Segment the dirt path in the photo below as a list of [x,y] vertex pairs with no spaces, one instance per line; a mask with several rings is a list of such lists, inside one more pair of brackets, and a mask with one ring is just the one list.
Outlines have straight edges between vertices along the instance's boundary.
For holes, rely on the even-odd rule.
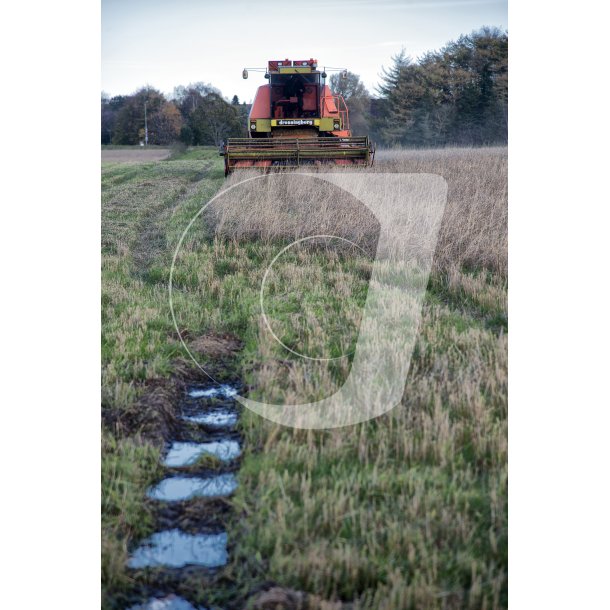
[[150,161],[159,161],[168,158],[171,152],[170,149],[160,148],[135,148],[131,149],[101,149],[101,163],[140,163]]

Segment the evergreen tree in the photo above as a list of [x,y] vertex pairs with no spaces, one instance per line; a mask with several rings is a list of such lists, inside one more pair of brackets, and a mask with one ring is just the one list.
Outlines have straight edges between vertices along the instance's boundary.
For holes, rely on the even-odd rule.
[[382,82],[378,89],[381,97],[374,123],[377,138],[384,143],[417,146],[431,146],[449,144],[479,145],[507,141],[508,65],[508,35],[496,28],[484,28],[449,44],[439,51],[427,53],[415,62],[410,61],[403,51],[393,58],[393,66],[388,70],[383,69]]

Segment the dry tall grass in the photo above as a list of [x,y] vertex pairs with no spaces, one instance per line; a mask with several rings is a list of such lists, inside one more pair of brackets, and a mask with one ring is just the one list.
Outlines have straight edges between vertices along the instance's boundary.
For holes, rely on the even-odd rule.
[[[376,165],[368,172],[424,173],[441,175],[448,183],[448,200],[435,254],[435,270],[445,272],[465,267],[489,270],[505,278],[507,274],[507,148],[487,148],[483,149],[453,149],[414,151],[378,151]],[[327,183],[304,178],[299,186],[292,173],[290,180],[280,175],[271,180],[259,180],[238,186],[211,206],[208,219],[218,235],[236,239],[260,239],[266,241],[281,239],[295,240],[307,235],[328,234],[347,238],[370,251],[378,239],[379,225],[371,211],[353,197],[329,187]],[[230,177],[224,188],[231,187],[258,174],[238,171]],[[294,189],[287,193],[288,185]]]
[[443,176],[448,183],[448,199],[435,256],[435,268],[440,271],[450,271],[456,268],[488,269],[503,278],[507,278],[508,266],[508,156],[506,147],[468,149],[456,148],[416,151],[379,151],[376,158],[377,162],[376,171],[396,171],[437,174]]

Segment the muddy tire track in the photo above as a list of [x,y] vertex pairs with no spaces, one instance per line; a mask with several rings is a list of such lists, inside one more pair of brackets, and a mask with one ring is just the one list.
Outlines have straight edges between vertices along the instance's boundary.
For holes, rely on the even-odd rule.
[[[148,514],[153,526],[149,538],[128,541],[128,557],[125,566],[130,584],[114,591],[106,598],[106,607],[114,610],[234,610],[244,605],[231,603],[236,594],[236,583],[231,580],[231,568],[224,570],[224,564],[230,562],[235,543],[231,528],[235,518],[231,498],[238,485],[237,475],[241,462],[242,440],[239,424],[241,407],[234,399],[235,392],[244,393],[240,380],[238,354],[244,345],[235,335],[210,332],[189,339],[189,344],[195,352],[205,354],[210,360],[205,369],[218,382],[212,382],[181,357],[172,363],[171,377],[147,380],[142,388],[142,395],[130,409],[102,409],[104,427],[120,437],[136,437],[161,449],[157,479],[150,482],[143,498],[143,513]],[[161,541],[170,555],[169,560],[155,555]],[[208,603],[220,597],[224,600],[220,605]],[[185,455],[181,447],[192,450]],[[210,562],[210,553],[217,558]]]
[[228,383],[186,383],[173,426],[167,428],[162,461],[163,477],[147,490],[147,501],[155,520],[155,532],[131,550],[127,565],[134,579],[134,589],[121,606],[130,610],[200,610],[189,600],[199,600],[201,592],[213,588],[221,570],[229,561],[229,536],[227,526],[231,513],[230,497],[237,487],[236,474],[239,468],[243,440],[237,428],[241,408],[233,397],[243,389],[238,379],[234,378]]

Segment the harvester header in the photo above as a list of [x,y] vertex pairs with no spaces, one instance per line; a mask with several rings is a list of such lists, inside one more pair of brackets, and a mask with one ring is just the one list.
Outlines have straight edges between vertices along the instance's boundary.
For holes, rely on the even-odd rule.
[[[308,164],[331,164],[344,166],[371,165],[374,157],[374,148],[366,136],[353,137],[350,129],[348,108],[342,96],[334,95],[326,83],[326,71],[319,72],[317,59],[310,58],[301,60],[269,60],[265,74],[268,84],[259,86],[249,114],[247,126],[248,138],[230,138],[220,151],[225,158],[225,176],[236,169],[249,168],[297,167]],[[248,70],[244,68],[243,77],[248,79]]]

